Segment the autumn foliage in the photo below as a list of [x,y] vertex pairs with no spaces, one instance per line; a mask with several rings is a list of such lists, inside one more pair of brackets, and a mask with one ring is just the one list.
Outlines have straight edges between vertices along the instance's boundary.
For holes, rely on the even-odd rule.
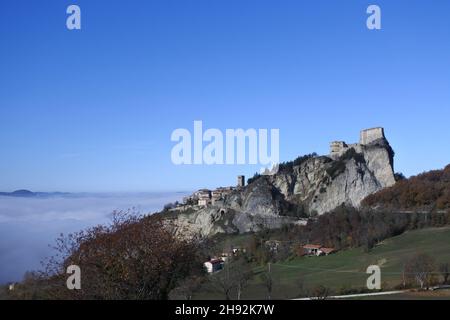
[[370,196],[364,200],[363,204],[370,207],[379,206],[392,208],[410,210],[423,209],[430,210],[428,209],[444,210],[450,208],[450,164],[445,169],[432,171],[404,180],[398,181],[393,187],[382,190],[375,194]]
[[[153,217],[147,217],[140,219],[120,214],[115,216],[114,221],[110,226],[99,226],[65,237],[61,236],[58,240],[55,249],[59,253],[47,261],[45,272],[33,275],[32,279],[22,285],[24,290],[17,290],[17,294],[24,294],[19,298],[68,299],[131,299],[136,300],[159,299],[167,299],[171,290],[175,288],[181,280],[197,275],[203,272],[197,252],[197,245],[193,242],[183,241],[174,237],[163,225],[162,221]],[[81,269],[81,290],[68,290],[66,286],[67,275],[66,268],[70,265],[78,265]]]

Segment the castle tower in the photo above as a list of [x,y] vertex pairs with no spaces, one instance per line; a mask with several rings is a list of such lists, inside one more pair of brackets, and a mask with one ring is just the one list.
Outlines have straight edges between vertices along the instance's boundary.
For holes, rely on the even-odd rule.
[[374,128],[370,129],[362,130],[360,134],[360,144],[363,145],[367,145],[377,140],[386,138],[385,137],[384,130],[382,127],[377,127],[379,128]]
[[241,175],[240,174],[237,178],[237,187],[245,187],[245,176]]

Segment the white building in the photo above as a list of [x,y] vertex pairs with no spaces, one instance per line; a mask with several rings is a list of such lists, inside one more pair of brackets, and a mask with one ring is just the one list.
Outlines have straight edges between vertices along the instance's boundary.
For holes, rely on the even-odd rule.
[[197,192],[198,201],[198,205],[201,206],[207,206],[211,201],[211,191],[207,189],[202,189]]
[[223,270],[224,261],[220,259],[213,259],[204,263],[204,267],[206,268],[207,272],[211,274],[221,270],[222,268]]

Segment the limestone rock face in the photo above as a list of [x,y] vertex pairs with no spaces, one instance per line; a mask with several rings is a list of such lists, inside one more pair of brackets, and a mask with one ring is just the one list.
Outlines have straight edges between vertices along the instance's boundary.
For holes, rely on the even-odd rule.
[[356,148],[351,148],[339,158],[335,160],[327,157],[317,157],[309,160],[298,167],[294,167],[292,172],[279,174],[272,177],[272,184],[284,195],[287,200],[295,203],[300,201],[307,207],[310,214],[314,213],[320,215],[330,211],[343,204],[358,207],[366,197],[384,188],[389,187],[395,184],[393,165],[393,152],[387,140],[379,139],[367,145],[361,145]]
[[363,164],[351,159],[346,162],[342,173],[334,178],[328,178],[324,181],[318,181],[318,189],[312,191],[313,197],[309,199],[309,209],[310,213],[323,214],[334,209],[343,204],[349,205],[354,207],[358,207],[363,199],[369,195],[381,189],[381,185],[376,179],[372,172]]
[[174,221],[177,234],[184,236],[200,235],[205,237],[219,233],[242,233],[256,231],[266,228],[278,228],[287,223],[298,223],[300,217],[323,214],[331,211],[343,204],[358,208],[366,197],[384,188],[389,187],[395,184],[393,165],[394,152],[386,139],[382,128],[364,130],[361,134],[361,143],[350,145],[341,142],[332,144],[332,152],[330,156],[320,156],[312,157],[295,166],[291,164],[286,166],[276,174],[272,176],[261,176],[244,188],[235,189],[220,205],[211,205],[187,214],[180,213]]
[[270,184],[268,180],[263,178],[256,181],[241,191],[236,191],[229,195],[221,205],[211,206],[206,207],[187,213],[180,212],[175,219],[171,219],[171,225],[174,229],[175,233],[182,238],[205,237],[220,233],[241,233],[256,232],[266,228],[273,229],[280,228],[285,224],[296,223],[297,219],[290,217],[282,216],[285,200],[280,196],[275,195],[278,191]]
[[389,187],[395,184],[395,179],[393,167],[393,152],[386,140],[381,139],[365,147],[363,152],[366,162],[368,169],[372,172],[383,188]]
[[[226,227],[227,222],[221,211],[216,208],[204,208],[188,213],[179,213],[176,219],[171,219],[171,226],[176,234],[182,238],[189,239],[195,237],[205,237],[219,233],[234,233],[238,230],[232,227],[228,228]],[[220,221],[223,223],[218,223]]]

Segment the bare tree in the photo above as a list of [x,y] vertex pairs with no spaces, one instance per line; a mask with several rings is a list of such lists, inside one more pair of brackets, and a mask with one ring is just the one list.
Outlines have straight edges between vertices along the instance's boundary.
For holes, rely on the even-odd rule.
[[444,279],[444,282],[443,282],[445,285],[448,284],[448,280],[450,276],[450,267],[448,262],[444,263],[441,263],[439,267],[439,270]]
[[263,283],[263,284],[267,291],[267,300],[272,300],[272,296],[274,281],[271,268],[271,263],[268,263],[268,267],[267,271],[262,274],[261,276]]
[[224,268],[219,272],[211,276],[211,282],[213,286],[221,291],[224,295],[226,300],[232,300],[233,293],[236,293],[237,300],[240,300],[242,295],[243,290],[247,287],[249,281],[253,275],[253,270],[252,272],[251,265],[242,257],[232,257],[227,260],[224,264]]
[[248,285],[249,284],[249,280],[253,277],[253,271],[250,264],[242,258],[235,262],[236,263],[235,270],[240,270],[236,276],[235,281],[236,279],[236,288],[237,300],[241,300],[242,294],[245,289]]
[[428,289],[431,284],[432,280],[433,274],[436,268],[434,259],[427,254],[419,253],[413,257],[405,264],[405,268],[404,272],[408,277],[409,279],[413,279],[419,284],[421,289]]
[[296,281],[295,283],[298,290],[298,297],[303,297],[307,296],[307,291],[305,287],[305,280],[303,276],[300,276]]
[[322,285],[315,287],[312,292],[314,298],[318,300],[326,300],[330,295],[330,290],[329,288]]
[[174,300],[191,300],[193,299],[193,295],[200,290],[204,281],[204,277],[195,276],[186,279],[180,282],[178,286],[170,292],[169,297],[169,299]]

